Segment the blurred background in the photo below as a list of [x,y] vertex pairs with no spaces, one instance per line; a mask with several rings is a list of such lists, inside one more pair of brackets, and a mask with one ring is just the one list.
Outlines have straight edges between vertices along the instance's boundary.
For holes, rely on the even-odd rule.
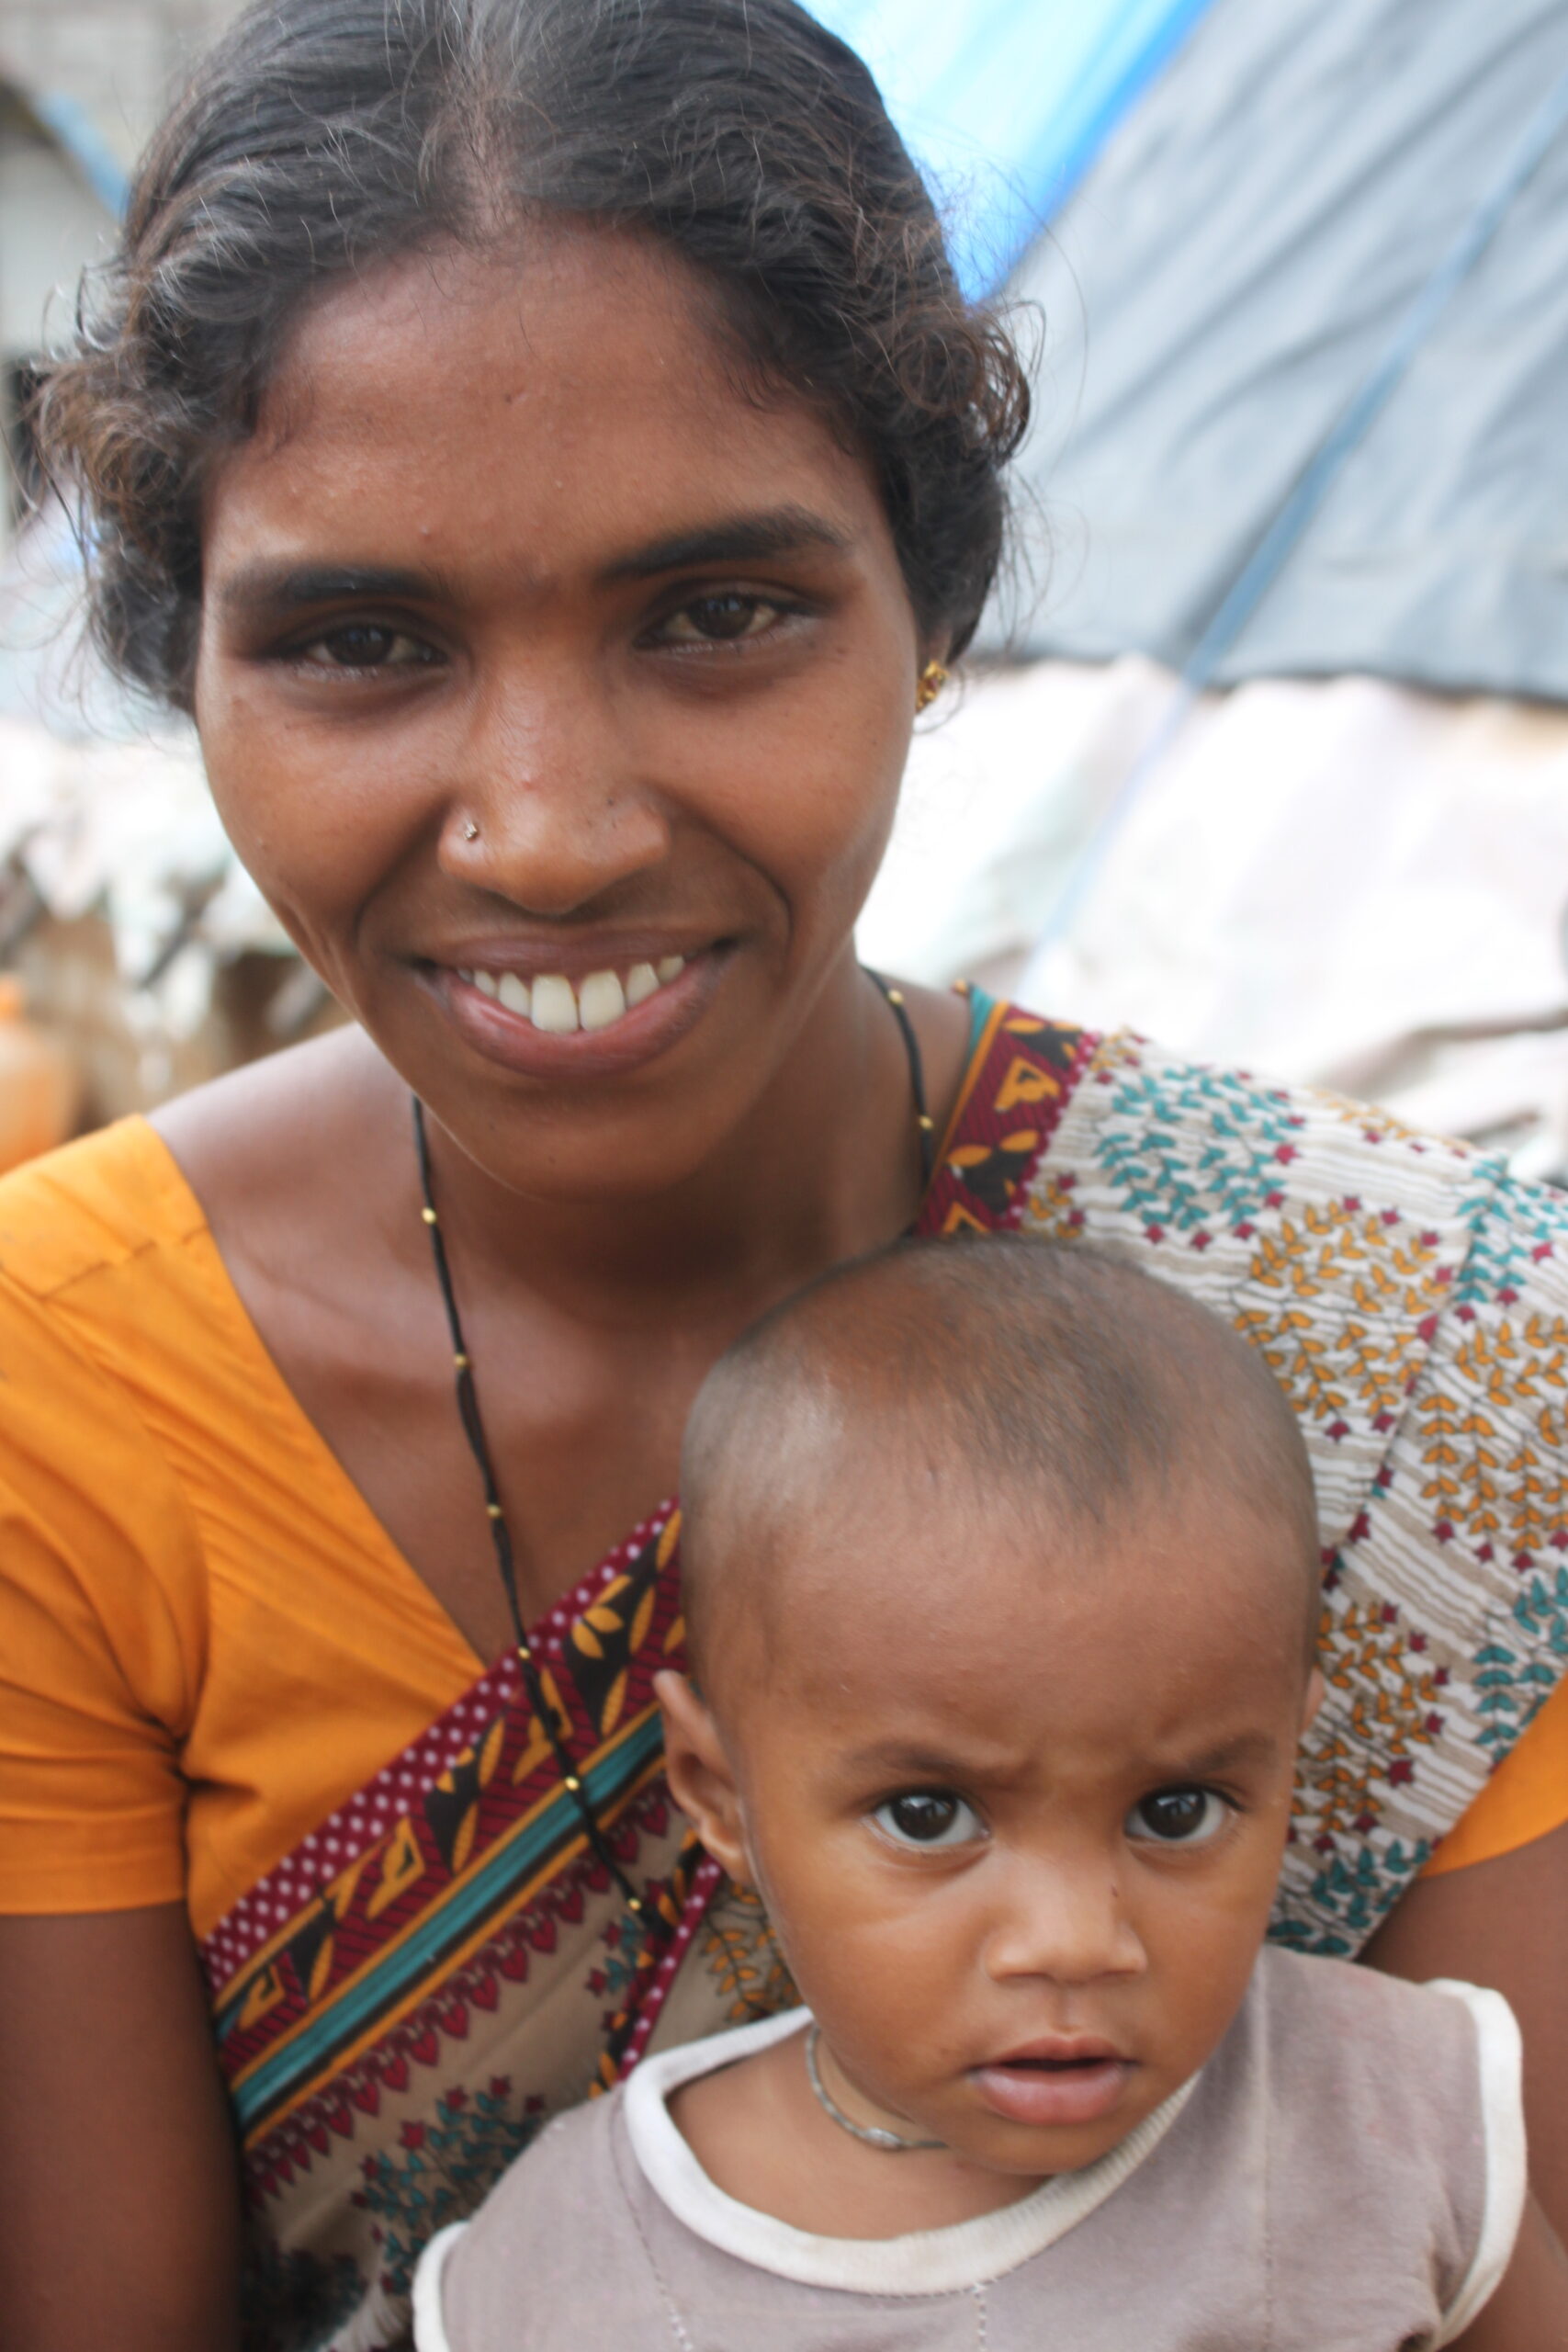
[[[921,979],[976,976],[1058,1016],[1139,1027],[1183,1052],[1321,1083],[1505,1152],[1522,1173],[1568,1180],[1568,0],[818,0],[816,12],[865,54],[946,209],[965,284],[1015,306],[1035,373],[1036,424],[1022,462],[1017,554],[973,662],[919,729],[897,836],[860,932],[866,959]],[[310,1032],[334,1016],[237,868],[209,807],[189,732],[130,705],[80,648],[78,560],[60,508],[42,496],[26,421],[39,356],[68,319],[77,276],[107,248],[130,163],[194,46],[239,9],[234,0],[0,0],[0,1162]]]

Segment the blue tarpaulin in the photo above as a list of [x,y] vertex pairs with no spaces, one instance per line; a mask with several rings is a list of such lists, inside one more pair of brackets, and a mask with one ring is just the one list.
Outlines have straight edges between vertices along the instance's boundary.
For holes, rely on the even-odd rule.
[[911,152],[932,177],[948,215],[961,273],[970,291],[984,292],[1002,282],[1044,222],[1071,194],[1117,122],[1205,11],[1211,0],[813,0],[813,13],[865,57]]
[[[1220,629],[1220,660],[1199,665],[1219,680],[1366,671],[1437,688],[1568,700],[1568,6],[1549,0],[1214,0],[1191,39],[1121,123],[1013,284],[1043,308],[1051,371],[1023,470],[1051,526],[1055,555],[1046,598],[1024,633],[1026,650],[1092,662],[1137,650],[1178,668],[1190,664],[1337,443],[1341,455],[1235,629]],[[1438,304],[1425,301],[1459,252],[1469,256]]]

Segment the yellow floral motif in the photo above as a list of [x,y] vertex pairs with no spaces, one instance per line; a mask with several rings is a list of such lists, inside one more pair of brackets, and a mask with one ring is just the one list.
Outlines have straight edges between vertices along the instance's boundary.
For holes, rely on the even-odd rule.
[[1271,1318],[1256,1310],[1245,1310],[1235,1318],[1241,1334],[1257,1344],[1277,1379],[1287,1388],[1298,1410],[1306,1410],[1321,1420],[1342,1411],[1348,1403],[1348,1391],[1339,1384],[1336,1360],[1337,1353],[1323,1337],[1314,1335],[1313,1318],[1302,1311],[1289,1311]]
[[1436,1673],[1410,1645],[1408,1632],[1376,1604],[1356,1601],[1339,1612],[1327,1611],[1320,1654],[1328,1688],[1347,1694],[1348,1703],[1328,1712],[1331,1725],[1315,1740],[1309,1736],[1301,1766],[1306,1828],[1314,1835],[1364,1834],[1382,1817],[1386,1788],[1408,1776],[1398,1769],[1415,1748],[1432,1746],[1440,1730],[1443,1692]]
[[[1260,1347],[1267,1362],[1301,1408],[1324,1420],[1358,1404],[1369,1417],[1397,1414],[1427,1350],[1419,1326],[1444,1303],[1439,1253],[1434,1240],[1341,1203],[1308,1204],[1296,1217],[1282,1216],[1276,1229],[1258,1236],[1247,1270],[1252,1284],[1293,1302],[1275,1308],[1245,1306],[1235,1316],[1236,1329]],[[1337,1329],[1306,1304],[1332,1295],[1349,1301],[1356,1312]]]
[[1348,1292],[1366,1314],[1420,1315],[1440,1304],[1442,1290],[1436,1279],[1439,1255],[1436,1242],[1342,1203],[1308,1204],[1296,1217],[1282,1216],[1276,1232],[1260,1236],[1251,1263],[1252,1278],[1267,1288],[1287,1288],[1297,1297],[1315,1298],[1328,1292]]
[[[1427,1145],[1432,1141],[1422,1130],[1413,1128],[1387,1110],[1338,1095],[1327,1090],[1314,1089],[1313,1102],[1345,1125],[1363,1133],[1372,1131],[1382,1142],[1398,1141]],[[1451,1141],[1446,1147],[1454,1157],[1468,1157],[1464,1145]]]
[[1083,1213],[1077,1202],[1074,1177],[1046,1171],[1032,1187],[1026,1207],[1025,1221],[1031,1230],[1045,1238],[1056,1240],[1075,1238],[1084,1224]]
[[704,1924],[703,1957],[728,2003],[728,2020],[737,2025],[799,2005],[799,1996],[760,1899],[753,1891],[729,1884],[710,1906]]
[[1568,1515],[1568,1467],[1563,1461],[1568,1433],[1568,1321],[1530,1315],[1519,1329],[1507,1317],[1492,1328],[1477,1319],[1454,1354],[1453,1365],[1467,1385],[1468,1394],[1454,1393],[1459,1384],[1435,1391],[1423,1401],[1420,1458],[1428,1475],[1420,1491],[1448,1528],[1530,1555],[1549,1544]]

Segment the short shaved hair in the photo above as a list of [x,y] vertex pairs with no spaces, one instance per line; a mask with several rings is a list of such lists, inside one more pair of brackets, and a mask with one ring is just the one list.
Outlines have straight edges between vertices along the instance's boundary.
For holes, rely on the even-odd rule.
[[688,1419],[682,1468],[684,1606],[694,1665],[712,1664],[715,1614],[743,1596],[765,1615],[787,1563],[788,1539],[829,1491],[842,1506],[859,1463],[869,1476],[888,1458],[867,1456],[867,1442],[908,1450],[942,1476],[971,1480],[976,1493],[1023,1511],[1055,1538],[1104,1525],[1133,1509],[1208,1481],[1218,1497],[1280,1528],[1282,1586],[1306,1616],[1306,1655],[1315,1646],[1321,1555],[1311,1468],[1293,1411],[1259,1354],[1213,1312],[1122,1258],[1097,1248],[1003,1235],[901,1243],[829,1272],[750,1327],[709,1373]]

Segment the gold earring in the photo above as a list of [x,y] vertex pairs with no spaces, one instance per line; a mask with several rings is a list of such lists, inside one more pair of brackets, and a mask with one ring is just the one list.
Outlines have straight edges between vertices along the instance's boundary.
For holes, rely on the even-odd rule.
[[934,659],[928,662],[920,672],[917,684],[915,706],[917,715],[920,714],[933,703],[949,681],[949,670]]

